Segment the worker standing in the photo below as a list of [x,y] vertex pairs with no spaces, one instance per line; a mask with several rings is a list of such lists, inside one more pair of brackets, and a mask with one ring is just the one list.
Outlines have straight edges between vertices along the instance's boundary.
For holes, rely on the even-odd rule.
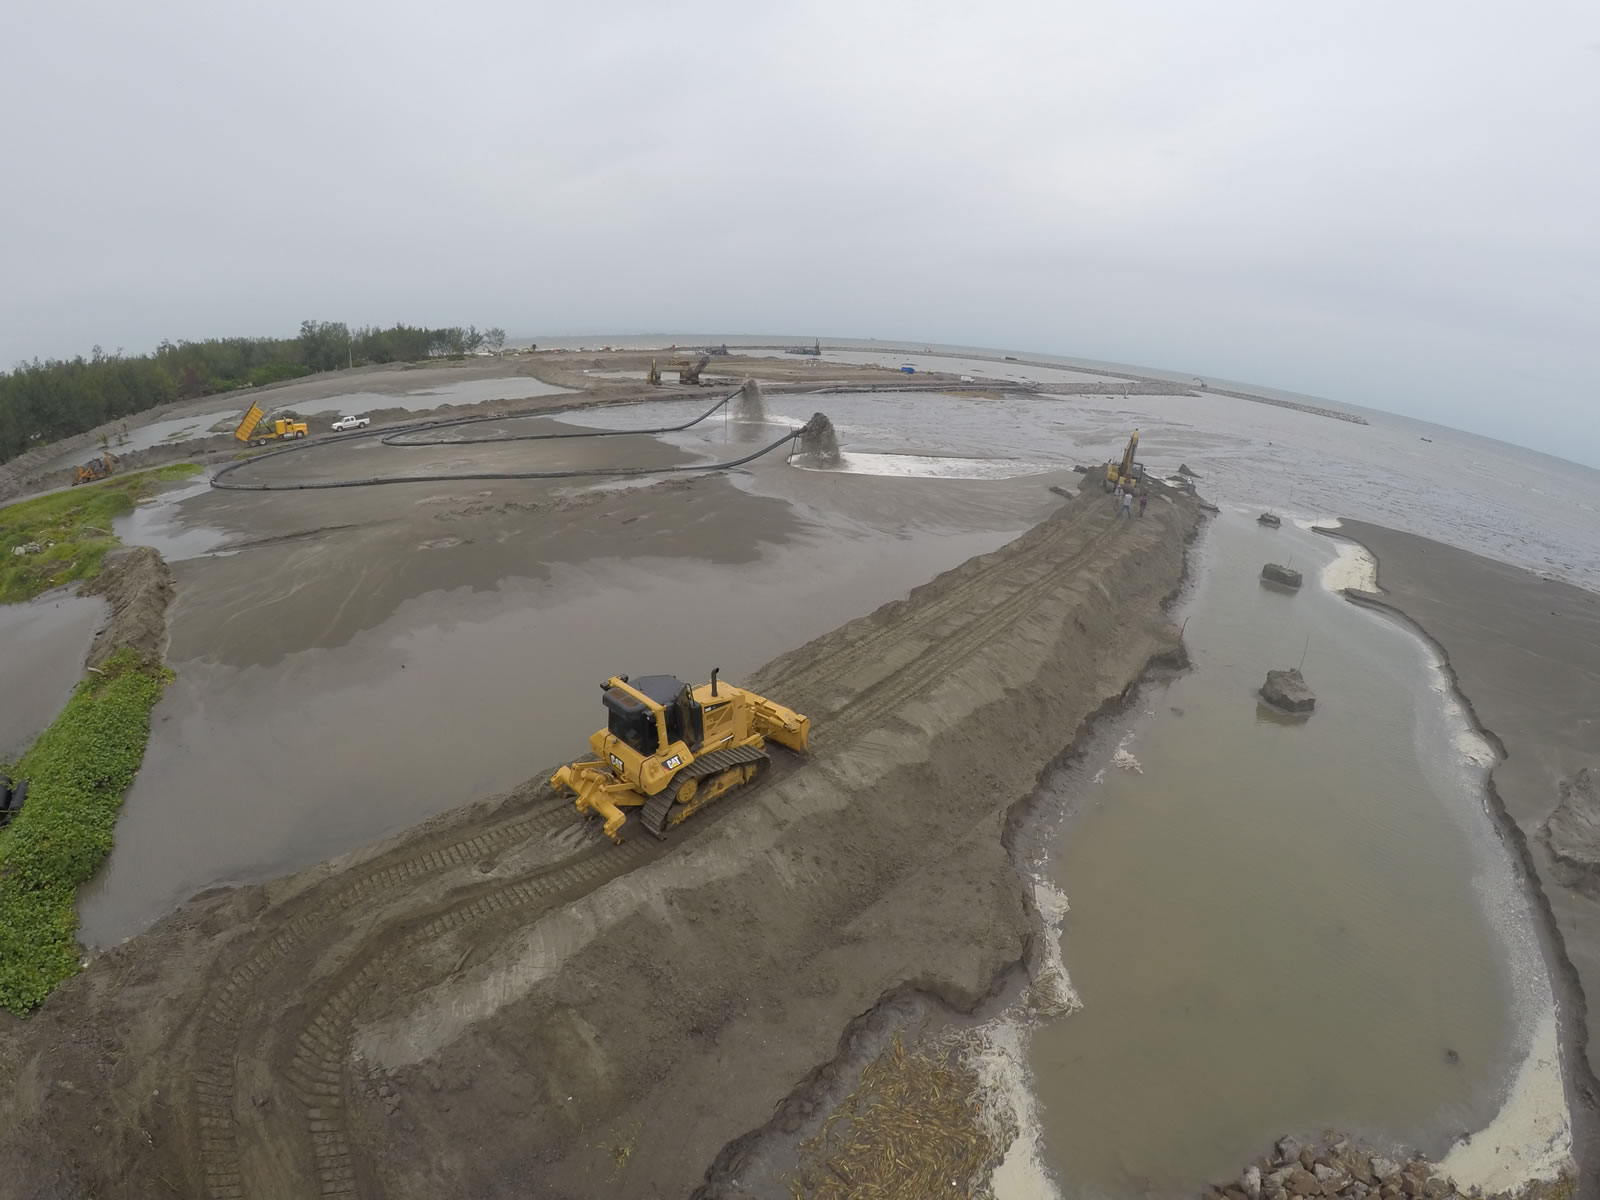
[[1132,504],[1133,496],[1131,491],[1124,491],[1122,495],[1119,516],[1132,518]]
[[1139,494],[1139,516],[1142,518],[1145,514],[1148,501],[1148,492],[1141,490]]

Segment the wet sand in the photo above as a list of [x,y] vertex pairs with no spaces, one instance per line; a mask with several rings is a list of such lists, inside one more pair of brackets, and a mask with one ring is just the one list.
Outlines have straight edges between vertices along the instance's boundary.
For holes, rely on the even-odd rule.
[[0,606],[0,645],[5,648],[0,660],[0,759],[20,755],[57,716],[79,680],[84,677],[84,658],[108,609],[102,600],[57,592],[24,604]]
[[1596,1071],[1600,1056],[1600,887],[1592,876],[1553,856],[1544,829],[1560,798],[1561,783],[1600,762],[1600,595],[1427,539],[1347,519],[1338,532],[1368,548],[1378,559],[1379,594],[1358,593],[1362,602],[1384,606],[1410,620],[1439,646],[1476,723],[1500,746],[1503,759],[1491,769],[1492,796],[1509,840],[1525,864],[1536,900],[1548,909],[1548,950],[1558,987],[1567,1074],[1579,1154],[1592,1196],[1597,1174]]

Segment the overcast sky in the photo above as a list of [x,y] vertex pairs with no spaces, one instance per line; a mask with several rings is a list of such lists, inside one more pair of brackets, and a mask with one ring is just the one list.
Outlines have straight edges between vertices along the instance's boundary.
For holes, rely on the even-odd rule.
[[682,331],[769,332],[956,342],[1112,359],[1257,382],[1403,412],[1600,464],[1600,5],[1276,0],[1269,3],[727,2],[541,4],[518,2],[85,1],[11,6],[0,46],[0,362],[235,333],[294,333],[301,319],[501,325],[513,334]]

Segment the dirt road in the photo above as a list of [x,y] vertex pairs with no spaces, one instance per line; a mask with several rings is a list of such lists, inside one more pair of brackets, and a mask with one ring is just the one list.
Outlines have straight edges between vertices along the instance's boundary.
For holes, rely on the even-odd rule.
[[1036,926],[1001,840],[1008,812],[1093,714],[1178,643],[1162,605],[1178,586],[1199,510],[1187,497],[1159,494],[1146,520],[1119,521],[1096,489],[1020,538],[771,663],[748,682],[812,716],[814,761],[782,761],[756,793],[703,814],[665,845],[640,837],[612,847],[548,790],[543,773],[501,800],[448,813],[407,836],[276,882],[200,898],[95,962],[29,1021],[0,1023],[0,1196],[682,1196],[728,1143],[758,1124],[833,1048],[846,1022],[907,982],[957,1008],[970,1008],[1024,957]]

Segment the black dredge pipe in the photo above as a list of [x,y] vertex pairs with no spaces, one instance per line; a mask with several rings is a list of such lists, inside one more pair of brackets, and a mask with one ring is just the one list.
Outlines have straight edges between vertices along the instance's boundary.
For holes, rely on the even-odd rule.
[[472,416],[436,422],[424,422],[394,430],[359,433],[335,439],[291,446],[225,465],[212,476],[210,486],[223,490],[256,491],[321,490],[394,484],[465,481],[555,479],[589,477],[623,477],[727,470],[744,465],[798,439],[803,431],[791,430],[769,444],[749,454],[728,462],[648,467],[602,467],[553,471],[487,472],[378,476],[346,480],[292,482],[248,482],[227,478],[236,472],[274,457],[370,437],[380,437],[380,444],[400,447],[446,445],[467,446],[509,441],[548,440],[628,435],[646,435],[683,431],[711,417],[739,394],[736,390],[694,419],[677,425],[641,429],[581,431],[509,435],[460,441],[445,439],[404,442],[392,440],[414,433],[490,421],[502,421],[529,416],[554,416],[582,410],[584,406],[508,416]]

